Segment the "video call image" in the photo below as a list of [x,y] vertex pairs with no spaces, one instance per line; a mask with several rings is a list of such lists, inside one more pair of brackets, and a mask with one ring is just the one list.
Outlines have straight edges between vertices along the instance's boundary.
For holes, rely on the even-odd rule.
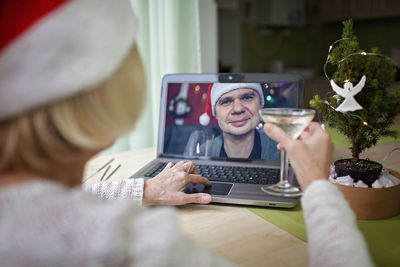
[[269,138],[262,130],[262,121],[258,113],[260,108],[289,107],[295,107],[298,90],[298,83],[284,83],[168,83],[167,108],[165,121],[164,154],[177,155],[184,155],[188,157],[268,159],[279,159],[280,153],[276,147],[276,143]]

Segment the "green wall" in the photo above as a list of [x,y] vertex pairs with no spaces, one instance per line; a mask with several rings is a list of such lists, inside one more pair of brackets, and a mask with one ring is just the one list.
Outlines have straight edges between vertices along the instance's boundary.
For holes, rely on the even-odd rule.
[[[283,59],[285,67],[313,67],[317,74],[322,74],[325,61],[329,45],[333,42],[341,37],[342,27],[341,22],[317,25],[310,25],[302,27],[285,29],[281,28],[263,29],[254,25],[248,24],[242,24],[243,39],[242,64],[243,72],[269,72],[271,60],[278,59]],[[354,27],[355,33],[358,37],[362,48],[369,50],[371,47],[376,46],[380,48],[383,54],[390,56],[392,46],[400,47],[400,18],[394,18],[392,19],[384,19],[365,21],[354,21]]]

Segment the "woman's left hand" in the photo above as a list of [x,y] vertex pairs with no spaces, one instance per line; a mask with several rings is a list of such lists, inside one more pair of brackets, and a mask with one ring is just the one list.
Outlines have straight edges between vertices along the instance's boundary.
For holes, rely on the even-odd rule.
[[169,162],[162,172],[153,178],[145,181],[144,185],[143,198],[144,201],[150,204],[181,205],[189,203],[195,203],[206,204],[212,201],[211,195],[204,193],[187,194],[183,192],[187,184],[190,183],[195,184],[202,183],[207,186],[211,185],[209,180],[199,175],[196,167],[193,162],[187,162],[181,161],[175,164]]

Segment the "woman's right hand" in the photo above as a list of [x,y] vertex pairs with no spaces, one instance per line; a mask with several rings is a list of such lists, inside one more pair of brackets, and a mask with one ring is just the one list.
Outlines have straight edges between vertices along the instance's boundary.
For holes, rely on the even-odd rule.
[[278,143],[278,148],[286,150],[288,154],[292,168],[294,169],[298,181],[303,191],[305,191],[309,184],[318,179],[327,179],[329,175],[329,168],[333,151],[333,145],[329,136],[321,127],[318,123],[311,122],[307,128],[306,128],[297,140],[291,138],[280,128],[272,124],[265,124],[264,129],[265,133]]
[[205,184],[206,186],[210,186],[211,184],[209,180],[199,175],[196,167],[193,162],[187,162],[181,161],[173,165],[173,162],[168,163],[162,172],[153,178],[145,181],[143,195],[143,200],[150,204],[181,205],[189,203],[195,203],[206,204],[212,201],[211,195],[204,193],[187,194],[183,192],[188,183],[196,184],[201,183]]

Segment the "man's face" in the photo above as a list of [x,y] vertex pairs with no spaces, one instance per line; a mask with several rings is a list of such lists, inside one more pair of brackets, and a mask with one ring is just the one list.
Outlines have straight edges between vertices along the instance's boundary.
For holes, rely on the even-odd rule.
[[234,135],[243,135],[255,129],[260,120],[258,112],[260,108],[260,98],[258,94],[255,90],[247,88],[243,88],[230,91],[221,96],[216,102],[215,107],[216,118],[220,127],[223,132]]

